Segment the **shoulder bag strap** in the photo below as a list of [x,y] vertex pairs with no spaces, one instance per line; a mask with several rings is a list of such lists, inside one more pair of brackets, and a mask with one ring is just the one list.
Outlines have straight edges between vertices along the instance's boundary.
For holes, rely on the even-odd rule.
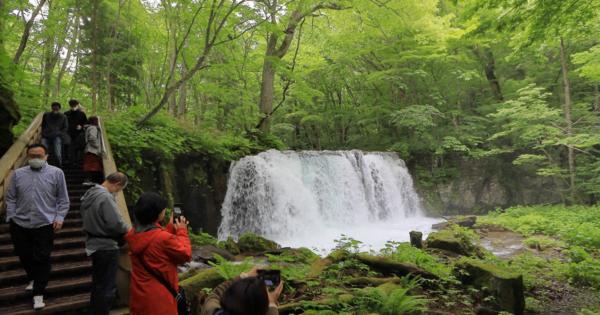
[[[143,250],[140,254],[136,255],[140,261],[144,269],[152,276],[158,281],[170,292],[173,297],[177,299],[178,294],[172,286],[161,275],[147,265],[143,257],[144,254],[150,245]],[[154,242],[154,237],[150,243],[151,245],[153,240]]]

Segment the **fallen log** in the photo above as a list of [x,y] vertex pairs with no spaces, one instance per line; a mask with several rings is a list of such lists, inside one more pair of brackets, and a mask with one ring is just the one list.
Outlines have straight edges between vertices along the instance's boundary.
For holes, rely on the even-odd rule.
[[407,263],[397,262],[385,257],[379,257],[366,254],[358,254],[356,257],[358,260],[374,269],[379,272],[385,275],[393,275],[402,276],[409,275],[420,276],[427,279],[438,279],[439,277],[434,274],[423,269],[413,264]]

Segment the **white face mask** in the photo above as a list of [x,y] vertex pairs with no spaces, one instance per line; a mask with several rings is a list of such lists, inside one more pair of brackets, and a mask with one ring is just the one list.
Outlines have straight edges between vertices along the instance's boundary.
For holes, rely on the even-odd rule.
[[38,158],[34,158],[29,160],[28,163],[32,169],[40,169],[45,165],[46,161],[43,159]]

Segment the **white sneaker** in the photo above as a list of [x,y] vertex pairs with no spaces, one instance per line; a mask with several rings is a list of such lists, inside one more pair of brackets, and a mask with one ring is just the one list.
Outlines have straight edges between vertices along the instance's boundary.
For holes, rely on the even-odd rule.
[[33,289],[34,281],[30,281],[26,288],[24,289],[27,291],[32,291]]
[[34,303],[33,308],[36,310],[44,308],[46,306],[44,302],[43,301],[43,297],[42,295],[38,295],[33,297],[33,301]]

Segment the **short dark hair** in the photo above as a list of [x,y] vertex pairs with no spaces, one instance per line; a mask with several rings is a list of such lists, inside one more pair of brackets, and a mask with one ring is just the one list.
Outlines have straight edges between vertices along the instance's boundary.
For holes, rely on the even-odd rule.
[[138,223],[142,225],[147,225],[156,222],[159,217],[161,212],[167,207],[167,200],[158,194],[154,192],[144,192],[139,198],[135,206],[134,213]]
[[269,307],[269,300],[266,287],[263,281],[256,277],[248,277],[248,278],[237,280],[226,290],[220,302],[223,310],[229,315],[263,315],[267,314]]
[[52,102],[51,104],[51,108],[58,107],[59,109],[61,108],[61,104],[58,102]]
[[27,146],[27,150],[26,151],[28,154],[29,150],[36,148],[42,148],[44,149],[44,153],[47,154],[48,150],[45,145],[39,143],[35,143]]
[[106,177],[106,181],[107,181],[112,184],[119,184],[124,187],[126,186],[128,182],[128,178],[124,173],[120,172],[115,172],[110,174]]
[[90,125],[99,126],[99,120],[98,116],[91,116],[90,118],[89,116],[88,122]]
[[70,99],[68,102],[71,108],[72,107],[79,105],[79,101],[75,99]]

